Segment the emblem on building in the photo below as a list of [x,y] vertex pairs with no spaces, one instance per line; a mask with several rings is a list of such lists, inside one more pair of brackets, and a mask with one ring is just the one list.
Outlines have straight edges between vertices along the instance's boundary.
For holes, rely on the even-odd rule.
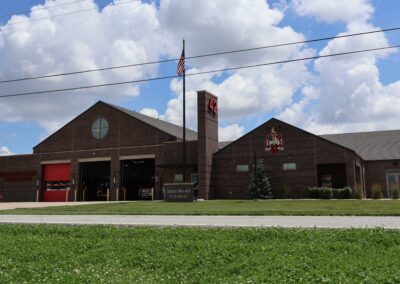
[[210,98],[209,102],[208,107],[212,114],[216,114],[218,110],[218,106],[217,99],[215,98]]
[[265,139],[265,150],[274,154],[284,150],[284,140],[282,134],[278,133],[277,128],[273,126],[269,134],[268,133]]

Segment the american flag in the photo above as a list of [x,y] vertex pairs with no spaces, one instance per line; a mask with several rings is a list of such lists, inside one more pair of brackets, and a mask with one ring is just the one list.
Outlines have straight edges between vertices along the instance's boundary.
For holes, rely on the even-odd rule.
[[177,73],[179,77],[180,75],[180,77],[184,75],[185,71],[185,54],[183,49],[182,52],[182,53],[177,66]]

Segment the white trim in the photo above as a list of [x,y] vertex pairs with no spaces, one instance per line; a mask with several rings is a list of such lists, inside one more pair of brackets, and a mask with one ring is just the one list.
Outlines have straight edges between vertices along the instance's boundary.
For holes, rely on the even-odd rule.
[[111,161],[111,157],[94,157],[92,158],[84,158],[78,159],[78,163],[85,162],[89,162],[106,161]]
[[39,163],[43,165],[54,164],[62,164],[71,163],[71,160],[50,160],[46,161],[42,161]]
[[120,159],[121,160],[131,160],[148,159],[153,159],[155,158],[155,154],[144,154],[142,155],[136,155],[120,156],[119,160]]

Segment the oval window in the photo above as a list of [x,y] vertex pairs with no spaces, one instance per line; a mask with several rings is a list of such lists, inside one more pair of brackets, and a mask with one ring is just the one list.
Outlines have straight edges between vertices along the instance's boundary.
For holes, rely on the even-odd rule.
[[104,118],[99,118],[93,123],[92,128],[92,135],[97,139],[101,139],[105,137],[108,131],[109,125],[108,126],[108,121]]

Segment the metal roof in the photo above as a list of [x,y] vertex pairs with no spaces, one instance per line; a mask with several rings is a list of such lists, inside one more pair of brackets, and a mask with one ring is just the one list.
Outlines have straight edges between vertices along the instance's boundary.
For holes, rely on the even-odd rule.
[[348,148],[353,149],[363,160],[389,160],[400,159],[400,130],[389,130],[387,131],[361,132],[357,133],[330,134],[328,135],[320,135],[321,137]]
[[[183,140],[183,127],[155,118],[141,114],[137,112],[129,110],[125,108],[121,107],[108,103],[102,102],[125,113],[143,122],[152,126],[181,140]],[[186,140],[189,141],[197,140],[197,132],[190,129],[186,128]]]
[[218,143],[219,149],[221,149],[227,146],[233,142],[235,141],[221,141]]

